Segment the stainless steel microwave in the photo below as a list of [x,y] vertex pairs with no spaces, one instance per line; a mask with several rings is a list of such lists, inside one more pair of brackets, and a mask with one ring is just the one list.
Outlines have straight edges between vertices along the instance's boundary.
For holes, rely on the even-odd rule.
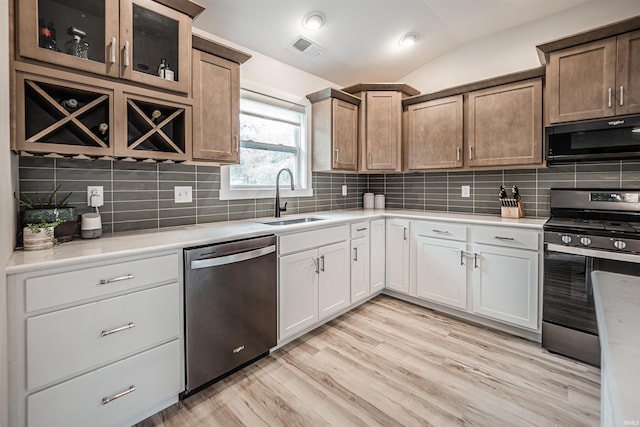
[[546,128],[546,147],[548,164],[567,162],[640,158],[640,116],[626,117],[559,125]]

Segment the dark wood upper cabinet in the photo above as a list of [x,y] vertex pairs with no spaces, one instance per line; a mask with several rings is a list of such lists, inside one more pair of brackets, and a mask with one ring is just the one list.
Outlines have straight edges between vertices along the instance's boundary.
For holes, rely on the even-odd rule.
[[612,116],[616,114],[615,106],[616,68],[616,37],[598,41],[557,51],[550,54],[550,61],[547,68],[547,103],[549,122],[556,123]]
[[472,166],[505,166],[529,164],[538,164],[542,162],[542,79],[537,78],[476,91],[468,93],[468,126],[466,130],[467,150],[467,165]]
[[344,92],[329,88],[307,95],[312,105],[312,143],[313,171],[357,171],[358,141],[358,119],[360,99]]
[[406,169],[410,171],[463,167],[463,94],[424,102],[408,106],[406,113],[406,132],[405,159]]
[[616,108],[617,114],[631,114],[640,113],[640,31],[634,31],[617,37],[617,71],[616,76],[617,82],[618,102]]
[[364,113],[361,117],[361,145],[362,149],[361,158],[364,171],[397,171],[401,170],[402,118],[402,100],[400,92],[392,91],[370,91],[365,94]]

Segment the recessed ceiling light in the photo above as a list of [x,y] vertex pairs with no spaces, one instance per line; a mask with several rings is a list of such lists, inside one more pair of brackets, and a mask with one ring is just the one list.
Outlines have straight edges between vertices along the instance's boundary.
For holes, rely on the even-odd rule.
[[417,34],[415,33],[409,33],[400,38],[400,39],[398,43],[401,47],[407,47],[411,46],[415,44],[417,40]]
[[320,28],[324,24],[326,20],[326,15],[322,12],[318,11],[314,11],[309,13],[303,18],[302,23],[303,27],[310,30],[316,30]]

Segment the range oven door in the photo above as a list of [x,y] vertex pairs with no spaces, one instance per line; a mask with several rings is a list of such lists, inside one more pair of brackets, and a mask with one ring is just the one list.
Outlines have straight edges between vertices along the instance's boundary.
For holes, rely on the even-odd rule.
[[561,245],[546,243],[544,251],[543,308],[542,346],[552,351],[598,366],[600,362],[600,351],[591,277],[592,271],[598,270],[630,275],[640,276],[640,255],[601,251],[583,248],[567,247]]

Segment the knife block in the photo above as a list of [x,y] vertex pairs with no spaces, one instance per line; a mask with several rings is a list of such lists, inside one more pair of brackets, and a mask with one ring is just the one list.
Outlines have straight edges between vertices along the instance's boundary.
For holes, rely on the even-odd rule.
[[510,207],[512,206],[501,206],[501,217],[506,218],[521,218],[525,216],[524,205],[522,200],[519,200],[517,206]]

